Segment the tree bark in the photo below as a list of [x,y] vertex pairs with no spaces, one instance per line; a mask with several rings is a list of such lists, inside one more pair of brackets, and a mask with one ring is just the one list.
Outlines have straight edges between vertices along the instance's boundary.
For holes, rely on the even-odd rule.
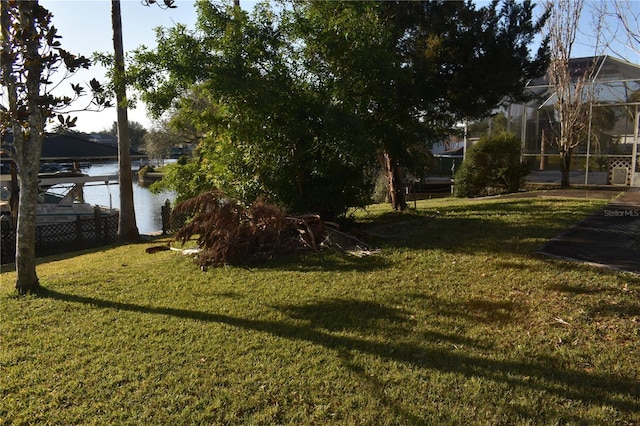
[[115,65],[115,85],[117,108],[118,148],[120,196],[120,208],[118,232],[118,242],[137,242],[140,237],[136,222],[133,195],[129,134],[128,129],[128,117],[125,78],[124,53],[122,35],[120,0],[112,0],[112,19]]
[[35,293],[39,288],[39,281],[36,271],[35,242],[36,230],[36,210],[38,190],[38,176],[41,147],[41,136],[33,133],[38,133],[32,130],[31,134],[27,135],[29,139],[19,138],[23,141],[16,140],[16,136],[14,133],[14,144],[17,152],[18,166],[20,170],[20,186],[18,208],[18,219],[16,233],[16,255],[15,259],[17,276],[16,283],[16,289],[21,294]]
[[389,185],[389,193],[393,210],[403,211],[406,210],[407,206],[403,183],[400,175],[400,171],[396,159],[386,150],[383,155],[384,159],[385,172],[386,172]]
[[[37,291],[40,287],[36,269],[35,246],[36,224],[36,210],[38,190],[38,177],[44,128],[44,119],[41,109],[37,107],[31,107],[28,112],[28,131],[15,122],[13,126],[13,142],[20,179],[20,187],[18,205],[18,219],[16,231],[16,289],[21,294],[29,294]],[[40,85],[42,73],[42,59],[39,54],[40,40],[35,34],[36,21],[35,10],[38,6],[37,2],[25,2],[20,5],[20,25],[25,34],[25,53],[26,87],[28,104],[35,106],[40,105]],[[15,81],[13,79],[8,85],[10,109],[15,103],[17,95]],[[3,39],[6,25],[4,18],[6,12],[3,1]]]
[[19,194],[18,171],[17,166],[14,160],[10,160],[10,165],[11,187],[11,194],[9,202],[9,206],[11,215],[12,225],[13,229],[17,229],[18,210],[19,202]]
[[567,149],[569,150],[564,150],[560,152],[560,157],[561,179],[561,188],[570,188],[570,174],[572,155],[572,149]]

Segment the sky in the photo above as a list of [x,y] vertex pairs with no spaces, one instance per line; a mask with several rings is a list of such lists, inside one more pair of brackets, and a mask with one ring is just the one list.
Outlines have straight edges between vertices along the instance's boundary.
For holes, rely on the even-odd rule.
[[[107,0],[40,0],[41,4],[53,13],[53,23],[61,37],[62,47],[74,54],[80,54],[89,57],[95,52],[113,52],[111,20],[111,2]],[[175,4],[178,8],[163,10],[156,5],[145,7],[140,0],[121,0],[121,8],[123,31],[123,42],[125,51],[131,51],[142,45],[152,48],[156,46],[154,29],[160,26],[171,27],[178,23],[184,24],[189,28],[194,28],[196,20],[196,13],[193,0],[176,0]],[[101,112],[83,112],[71,114],[78,117],[76,130],[89,133],[111,128],[116,118],[115,108],[110,108]],[[138,122],[147,128],[153,127],[153,123],[147,116],[144,105],[140,103],[136,109],[129,111],[129,120]],[[97,65],[83,71],[75,77],[85,83],[95,77],[100,81],[106,81],[104,76],[105,70]],[[593,55],[593,48],[589,47],[588,37],[582,36],[582,41],[578,40],[574,48],[574,57]],[[251,9],[257,1],[241,0],[242,7]],[[584,19],[583,32],[589,34],[588,19]],[[640,1],[633,0],[634,7],[640,10]],[[640,57],[633,62],[640,63]]]
[[[40,0],[41,5],[53,13],[52,21],[62,39],[60,40],[63,48],[74,54],[81,54],[90,58],[94,52],[113,53],[113,45],[111,19],[111,2],[107,0]],[[192,1],[177,0],[175,9],[162,10],[156,4],[146,8],[139,0],[122,0],[121,9],[123,32],[123,43],[125,52],[133,50],[144,44],[150,48],[155,47],[155,27],[171,27],[178,23],[184,24],[191,28],[195,26],[196,14]],[[85,112],[70,114],[78,117],[75,130],[89,133],[110,129],[116,120],[116,108],[110,108],[100,112]],[[84,83],[94,78],[106,83],[104,68],[95,64],[88,70],[83,70],[75,77]],[[135,110],[129,110],[128,115],[130,121],[137,121],[149,129],[153,124],[147,117],[144,105],[140,104]]]

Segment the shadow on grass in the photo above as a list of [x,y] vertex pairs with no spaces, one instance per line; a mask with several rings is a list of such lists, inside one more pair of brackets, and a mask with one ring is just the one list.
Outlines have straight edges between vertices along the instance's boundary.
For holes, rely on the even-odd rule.
[[[597,210],[593,205],[582,203],[570,203],[562,199],[514,199],[506,200],[478,201],[474,203],[434,207],[408,211],[403,213],[389,212],[381,215],[364,226],[364,232],[371,237],[371,243],[378,247],[392,249],[439,250],[455,254],[467,254],[484,253],[497,258],[541,258],[537,252],[551,239],[557,236]],[[503,266],[529,271],[533,265],[509,261]]]
[[[147,245],[151,243],[158,244],[164,244],[172,240],[171,238],[165,235],[155,236],[145,236],[147,235],[141,237],[141,241],[134,243],[128,243],[120,244],[116,243],[93,247],[51,254],[37,254],[36,259],[36,265],[40,265],[72,258],[87,254],[98,253],[114,249],[120,246],[132,244],[139,245]],[[6,263],[0,265],[0,272],[15,272],[15,263]]]
[[284,305],[275,307],[291,318],[308,321],[311,328],[316,329],[324,329],[330,331],[342,331],[346,330],[357,331],[379,330],[386,328],[400,331],[416,321],[411,319],[409,313],[401,309],[387,307],[378,303],[357,300],[327,299],[301,306],[297,305]]
[[434,311],[438,314],[453,318],[467,320],[474,322],[487,324],[494,323],[504,324],[510,322],[517,321],[521,319],[525,309],[523,304],[510,300],[497,301],[493,300],[473,299],[466,301],[452,301],[423,294],[410,294],[412,298],[425,300]]
[[312,272],[322,271],[345,272],[353,271],[362,272],[370,272],[384,269],[392,265],[392,261],[387,258],[374,254],[364,256],[360,257],[336,250],[328,247],[327,249],[316,252],[305,253],[298,256],[289,256],[258,263],[248,265],[251,270],[287,271]]
[[593,306],[590,310],[590,315],[603,315],[622,318],[634,318],[640,316],[640,302],[631,300],[623,303],[611,303],[603,302]]
[[[329,322],[327,313],[342,311],[360,311],[374,308],[366,319],[369,328],[379,327],[378,321],[384,319],[391,321],[392,327],[409,323],[406,312],[379,305],[373,306],[367,302],[355,301],[330,300],[302,306],[288,305],[280,309],[295,318],[310,321],[305,325],[296,325],[281,321],[258,320],[193,310],[146,306],[62,293],[44,288],[40,296],[67,302],[86,304],[100,308],[166,316],[222,324],[292,340],[302,340],[336,351],[346,359],[350,359],[354,351],[393,361],[409,364],[424,369],[459,374],[469,378],[480,377],[514,387],[522,387],[553,394],[562,399],[609,405],[621,411],[637,413],[640,409],[640,387],[637,380],[558,367],[560,361],[549,357],[527,361],[493,359],[486,357],[469,355],[459,351],[442,349],[428,341],[422,343],[404,342],[391,339],[386,343],[350,336],[335,335],[328,331],[349,328],[350,324],[339,326],[340,321],[354,322],[356,318],[348,314],[336,323]],[[539,413],[537,407],[521,407],[520,410],[529,410],[526,415],[536,417]],[[389,401],[394,410],[401,412],[402,408]],[[352,369],[362,369],[349,361]],[[483,302],[480,310],[488,308]],[[413,421],[418,419],[408,417],[406,421]]]

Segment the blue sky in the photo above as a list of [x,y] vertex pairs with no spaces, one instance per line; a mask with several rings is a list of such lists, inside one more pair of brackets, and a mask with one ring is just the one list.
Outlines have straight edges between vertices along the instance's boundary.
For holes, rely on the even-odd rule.
[[[41,4],[53,13],[53,24],[58,30],[63,48],[75,54],[80,54],[90,57],[93,52],[113,52],[111,21],[111,2],[106,0],[40,0]],[[158,6],[144,7],[139,0],[123,0],[121,4],[123,31],[123,43],[126,52],[145,44],[149,47],[155,46],[155,28],[159,26],[170,27],[177,23],[182,23],[193,28],[196,18],[193,1],[176,1],[177,9],[161,10]],[[116,118],[115,108],[110,108],[104,111],[71,114],[78,117],[77,130],[87,132],[100,131],[111,127]],[[78,79],[85,82],[94,77],[104,82],[104,68],[94,65],[90,70],[84,71],[77,75]],[[152,123],[147,119],[144,106],[140,105],[137,109],[129,111],[129,121],[137,121],[149,128]]]
[[[40,0],[41,4],[53,13],[53,22],[62,38],[62,46],[73,53],[79,53],[90,57],[93,52],[112,52],[113,48],[111,25],[111,2],[107,0]],[[155,5],[148,7],[143,6],[139,0],[121,0],[121,7],[123,26],[123,40],[125,51],[130,51],[144,44],[149,47],[155,47],[155,28],[159,26],[170,27],[177,23],[182,23],[193,29],[197,15],[192,0],[176,0],[177,9],[162,10]],[[114,107],[99,113],[92,112],[72,114],[78,117],[77,130],[86,132],[99,131],[111,127],[116,118],[116,113]],[[129,120],[138,122],[149,128],[153,124],[146,116],[144,105],[139,105],[137,109],[129,111]],[[82,72],[77,78],[82,81],[87,81],[94,77],[104,81],[104,69],[94,65],[90,70]],[[593,49],[582,35],[574,49],[574,56],[589,56],[593,54]],[[241,0],[241,5],[250,10],[257,1]],[[589,34],[588,21],[585,17],[584,32]],[[640,9],[640,1],[636,1],[633,6]],[[636,58],[636,62],[640,62],[640,58]]]

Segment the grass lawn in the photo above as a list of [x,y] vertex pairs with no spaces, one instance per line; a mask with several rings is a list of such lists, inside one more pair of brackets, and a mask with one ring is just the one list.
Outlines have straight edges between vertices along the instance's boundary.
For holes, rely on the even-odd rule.
[[401,214],[391,212],[387,206],[374,206],[358,215],[379,254],[360,258],[328,250],[296,259],[283,259],[245,269],[228,267],[200,271],[193,261],[174,252],[145,253],[145,248],[165,241],[117,247],[42,260],[37,271],[45,291],[39,296],[18,297],[14,291],[15,273],[6,268],[0,277],[0,424],[172,424],[333,424],[362,425],[479,424],[640,424],[640,277],[539,257],[535,252],[545,242],[605,203],[601,200],[534,199],[446,200],[418,201],[417,210]]

